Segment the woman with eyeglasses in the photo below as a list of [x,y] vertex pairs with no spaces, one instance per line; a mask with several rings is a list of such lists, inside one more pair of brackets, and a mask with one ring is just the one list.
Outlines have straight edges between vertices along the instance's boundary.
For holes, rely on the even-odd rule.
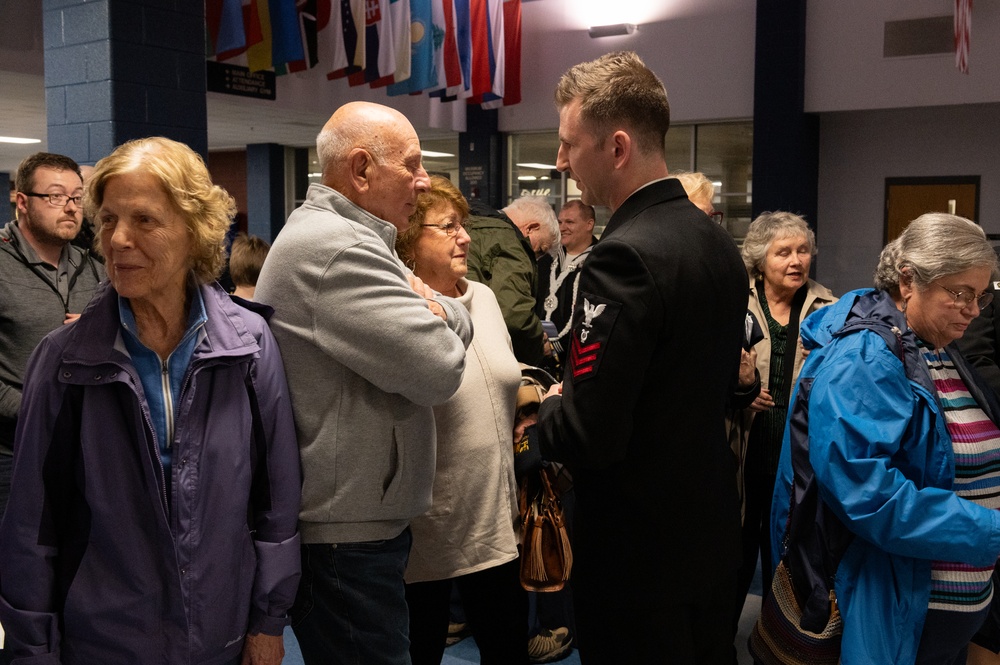
[[[988,289],[998,259],[979,225],[954,215],[935,213],[920,216],[883,250],[875,275],[875,289],[855,291],[804,321],[802,335],[811,351],[801,371],[784,440],[772,516],[774,564],[779,556],[789,511],[791,486],[814,473],[819,498],[846,531],[841,547],[824,553],[821,542],[791,543],[797,561],[840,561],[829,573],[843,620],[842,663],[964,664],[967,643],[984,621],[994,590],[990,579],[1000,551],[1000,406],[995,395],[956,350],[954,343],[994,295]],[[793,442],[808,442],[808,460],[792,461]]]
[[469,214],[468,204],[457,188],[445,178],[432,176],[430,190],[420,195],[407,230],[400,234],[395,247],[402,259],[426,285],[461,302],[471,314],[476,334],[467,352],[465,372],[460,388],[447,403],[434,408],[437,437],[437,455],[432,508],[410,522],[413,540],[406,573],[406,596],[410,614],[410,651],[413,665],[440,664],[448,631],[450,591],[454,580],[462,596],[464,609],[484,665],[527,665],[527,598],[520,586],[516,526],[518,516],[512,440],[516,395],[520,382],[520,370],[512,352],[511,341],[496,298],[488,287],[465,279],[470,238],[463,225]]

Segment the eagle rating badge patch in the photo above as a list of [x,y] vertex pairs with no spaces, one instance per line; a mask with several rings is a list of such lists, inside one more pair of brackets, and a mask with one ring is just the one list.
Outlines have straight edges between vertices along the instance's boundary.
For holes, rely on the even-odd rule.
[[569,369],[575,381],[591,378],[597,375],[603,353],[616,319],[621,309],[621,303],[584,293],[578,302],[577,310],[574,316],[575,323],[569,361]]

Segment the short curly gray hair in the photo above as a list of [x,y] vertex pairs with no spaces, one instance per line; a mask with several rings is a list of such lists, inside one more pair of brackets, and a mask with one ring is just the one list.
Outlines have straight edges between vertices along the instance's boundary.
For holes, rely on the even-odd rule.
[[742,258],[749,274],[754,280],[763,278],[763,267],[768,248],[776,240],[791,237],[802,236],[806,238],[812,257],[817,254],[815,234],[802,217],[789,212],[762,212],[750,225],[742,247]]
[[942,277],[977,268],[988,268],[994,276],[998,269],[996,253],[980,226],[968,219],[944,213],[927,213],[912,221],[900,236],[885,246],[880,255],[879,262],[874,274],[874,285],[898,297],[901,278],[911,278],[916,287],[922,290]]

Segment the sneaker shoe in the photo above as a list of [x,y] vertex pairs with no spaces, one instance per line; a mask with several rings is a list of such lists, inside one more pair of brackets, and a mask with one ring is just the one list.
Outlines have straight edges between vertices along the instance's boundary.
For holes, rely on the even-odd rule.
[[446,647],[449,647],[461,641],[470,635],[471,635],[471,629],[467,623],[463,622],[450,622],[446,642]]
[[572,638],[567,627],[560,627],[553,629],[543,629],[535,636],[529,639],[528,646],[529,659],[533,663],[548,663],[561,660],[569,656],[572,650]]

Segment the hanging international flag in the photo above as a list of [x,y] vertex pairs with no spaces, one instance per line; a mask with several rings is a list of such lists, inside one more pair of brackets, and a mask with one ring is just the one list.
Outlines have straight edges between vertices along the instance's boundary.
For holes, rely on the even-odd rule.
[[393,47],[396,63],[392,82],[403,82],[410,78],[412,69],[411,58],[411,6],[412,0],[391,0],[390,9],[393,27]]
[[284,73],[285,66],[289,63],[300,60],[304,60],[305,55],[299,21],[299,14],[295,0],[269,0],[270,19],[272,38],[272,61],[278,74]]
[[[387,0],[365,0],[364,19],[364,31],[359,30],[359,50],[363,49],[362,70],[351,74],[348,79],[351,86],[357,86],[374,81],[381,77],[383,72],[389,70],[389,63],[384,60],[388,56],[388,51],[381,43],[383,32],[388,38],[391,31],[391,24],[388,17],[388,11],[383,12],[383,5],[387,4]],[[394,61],[390,69],[396,68]],[[356,58],[355,63],[359,64]]]
[[435,64],[435,39],[437,35],[433,21],[432,0],[410,0],[410,66],[411,70],[410,77],[404,81],[394,83],[388,87],[387,93],[391,96],[419,93],[437,86],[438,76]]
[[489,82],[489,88],[484,92],[469,98],[468,103],[479,104],[486,102],[501,101],[504,95],[504,51],[505,47],[504,34],[504,19],[503,0],[486,0],[487,14],[487,45],[485,53],[477,53],[478,58],[487,60]]
[[241,0],[206,0],[206,27],[212,43],[212,52],[221,60],[246,51],[246,37],[244,29],[243,9]]
[[472,62],[473,46],[471,8],[471,0],[454,0],[454,32],[457,46],[458,58],[462,79],[458,86],[449,85],[446,93],[463,99],[472,95]]
[[327,73],[327,78],[331,80],[344,77],[361,69],[355,65],[354,61],[358,46],[358,33],[354,10],[355,6],[363,13],[363,0],[333,0],[334,4],[329,37],[333,51],[331,71]]
[[488,0],[469,0],[470,10],[470,21],[472,52],[471,59],[471,92],[470,96],[478,96],[490,91],[492,83],[490,76],[490,62],[491,58],[489,40],[490,35],[488,17]]
[[337,70],[346,68],[348,64],[345,35],[342,20],[341,0],[330,0],[331,7],[328,28],[318,30],[318,50],[323,61],[331,63],[331,72],[327,74],[327,79],[332,79],[331,73]]
[[247,50],[247,61],[250,71],[258,71],[272,68],[273,64],[272,55],[272,40],[270,18],[270,11],[268,5],[268,0],[251,0],[249,7],[249,16],[248,21],[256,32],[257,39],[250,44]]
[[382,5],[384,9],[388,5],[388,12],[383,14],[383,23],[379,39],[379,77],[369,83],[372,88],[384,87],[393,83],[407,80],[410,76],[410,0],[383,0]]
[[954,21],[954,36],[956,56],[956,66],[963,74],[968,74],[969,68],[969,59],[971,47],[971,20],[973,0],[955,0]]
[[461,89],[463,79],[461,65],[458,53],[454,0],[431,0],[433,28],[434,32],[434,47],[435,67],[438,79],[437,84],[429,91],[430,96],[443,97],[452,94],[447,91]]
[[327,26],[330,20],[330,8],[331,0],[297,0],[296,6],[298,13],[301,40],[305,50],[305,59],[288,63],[288,69],[292,72],[302,71],[315,67],[319,62],[319,32]]
[[520,83],[521,67],[521,0],[504,0],[503,4],[504,18],[504,92],[502,100],[487,101],[482,104],[483,108],[490,109],[518,104],[521,100],[521,87]]

